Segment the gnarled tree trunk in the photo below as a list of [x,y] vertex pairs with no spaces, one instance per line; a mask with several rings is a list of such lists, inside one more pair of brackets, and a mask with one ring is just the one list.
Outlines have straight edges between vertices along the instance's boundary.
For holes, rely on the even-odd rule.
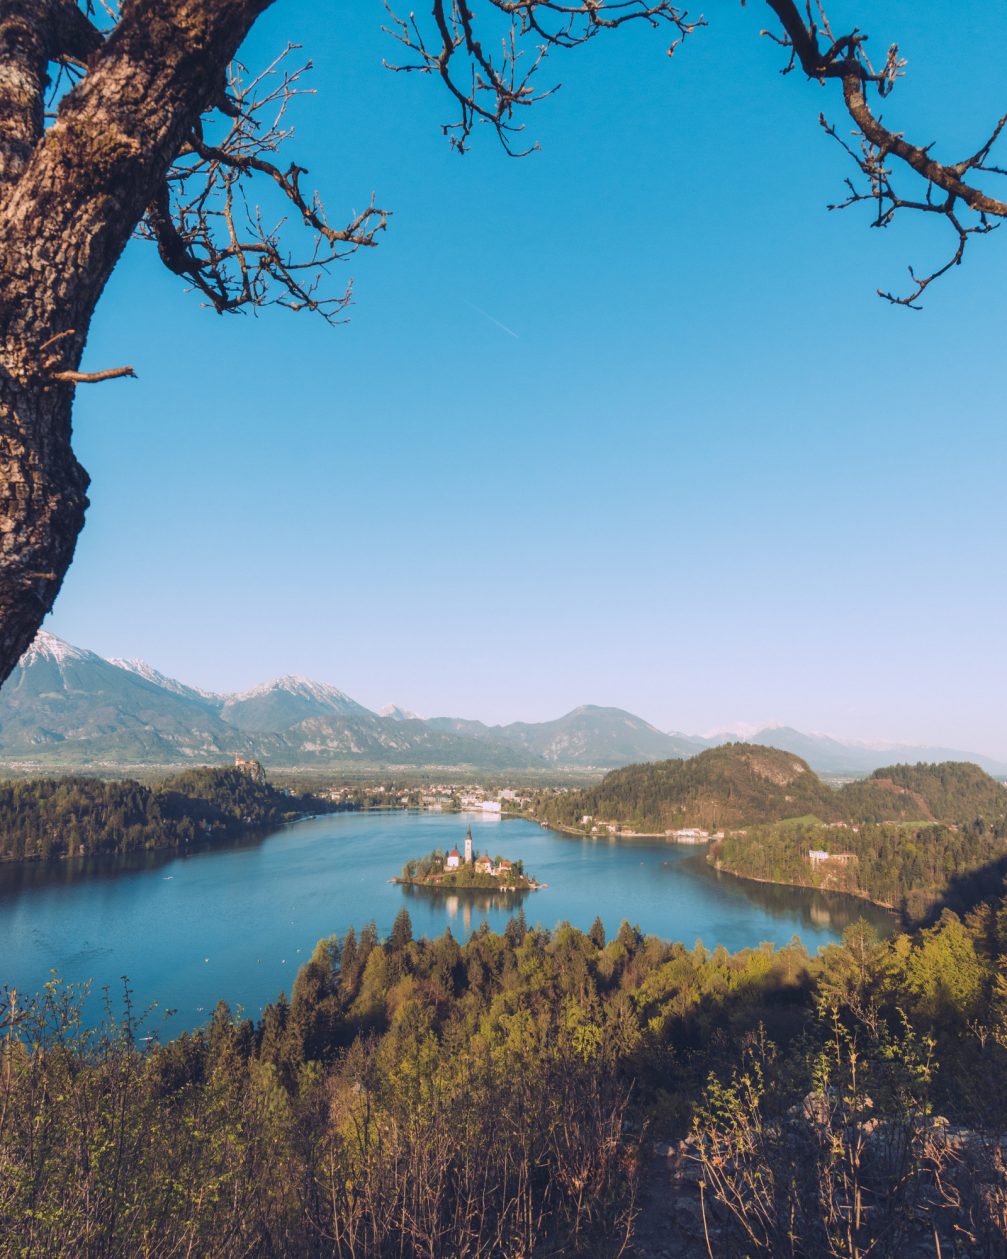
[[[0,682],[9,674],[52,606],[71,560],[84,517],[88,479],[71,449],[71,409],[80,360],[94,307],[126,243],[201,114],[222,93],[225,69],[254,21],[272,0],[125,0],[120,21],[105,40],[71,0],[0,0],[0,611]],[[48,64],[63,57],[87,62],[87,75],[63,100],[53,126],[43,130],[43,104]]]

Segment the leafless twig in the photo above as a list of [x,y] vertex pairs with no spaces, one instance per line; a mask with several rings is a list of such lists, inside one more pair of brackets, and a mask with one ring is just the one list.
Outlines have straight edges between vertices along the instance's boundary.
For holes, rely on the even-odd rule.
[[[272,159],[294,132],[287,115],[294,98],[305,93],[300,81],[311,63],[291,69],[287,62],[297,46],[290,45],[263,71],[245,83],[241,66],[234,63],[213,107],[228,120],[222,134],[212,138],[213,119],[197,127],[148,209],[139,234],[155,241],[162,259],[171,270],[188,279],[218,313],[274,305],[320,313],[327,321],[336,322],[350,301],[351,283],[337,296],[326,296],[319,286],[330,267],[359,249],[376,245],[376,235],[386,227],[388,214],[371,203],[340,228],[331,226],[317,193],[306,193],[300,183],[307,170],[293,162],[283,168]],[[297,253],[290,245],[291,217],[307,231]],[[251,200],[253,181],[276,208],[267,210],[261,202]]]
[[[785,74],[798,63],[807,75],[824,84],[827,80],[840,79],[845,107],[856,128],[853,145],[840,135],[836,127],[820,115],[820,122],[827,133],[840,144],[866,178],[866,188],[847,180],[848,195],[829,209],[840,209],[864,202],[875,202],[874,227],[889,227],[898,211],[910,210],[942,216],[954,232],[955,248],[949,259],[924,275],[909,267],[912,289],[901,295],[879,289],[878,294],[891,303],[915,309],[928,286],[961,262],[970,237],[991,233],[1007,215],[1007,203],[965,179],[972,172],[997,177],[1007,173],[988,159],[1007,122],[1007,114],[999,120],[985,141],[970,156],[955,162],[939,162],[932,156],[933,143],[921,147],[908,142],[902,133],[890,129],[868,103],[868,92],[872,87],[882,99],[888,97],[907,65],[896,44],[890,44],[881,70],[875,70],[865,52],[866,35],[855,26],[850,33],[836,37],[820,0],[806,3],[803,17],[793,0],[766,0],[782,25],[783,33],[762,32],[791,52]],[[906,198],[894,189],[894,163],[924,181],[920,195]]]
[[702,18],[690,19],[687,12],[666,0],[585,0],[576,3],[557,0],[433,0],[433,29],[427,32],[412,11],[404,18],[393,10],[393,0],[383,0],[392,25],[384,29],[404,47],[411,59],[401,64],[384,63],[393,71],[439,75],[458,107],[458,119],[441,128],[458,152],[465,152],[474,127],[480,121],[493,127],[508,154],[523,157],[538,145],[515,149],[513,138],[525,129],[518,112],[551,95],[559,85],[538,88],[536,75],[553,48],[572,48],[630,21],[641,20],[654,27],[670,25],[677,33],[668,51],[670,55],[683,39],[705,23]]

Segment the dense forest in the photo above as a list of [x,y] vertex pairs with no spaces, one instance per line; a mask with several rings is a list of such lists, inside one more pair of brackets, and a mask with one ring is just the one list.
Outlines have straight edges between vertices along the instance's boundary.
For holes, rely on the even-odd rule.
[[712,830],[811,814],[830,821],[841,816],[835,793],[801,759],[789,753],[758,745],[728,744],[687,759],[632,765],[608,773],[598,785],[574,792],[543,793],[534,802],[533,813],[543,821],[571,827],[580,826],[583,817],[621,824],[631,830],[659,833],[683,827],[701,827]]
[[[961,892],[969,897],[972,883],[978,880],[985,891],[999,887],[1007,870],[1004,838],[980,823],[964,827],[907,823],[872,823],[855,826],[824,825],[813,819],[799,819],[749,828],[714,842],[709,858],[721,868],[751,878],[854,893],[899,910],[908,921],[923,920],[937,903],[955,904]],[[818,854],[819,859],[812,863],[810,853]]]
[[[0,1051],[0,1251],[9,1255],[402,1257],[672,1254],[680,1258],[936,1255],[992,1259],[1007,1253],[1007,1182],[999,1136],[1007,1123],[1007,903],[1001,900],[885,943],[862,923],[815,959],[798,944],[730,954],[664,942],[626,925],[609,941],[599,921],[586,934],[565,924],[548,933],[514,917],[501,936],[480,928],[463,946],[450,935],[416,941],[404,910],[383,943],[372,926],[321,942],[293,985],[253,1024],[219,1005],[207,1027],[165,1042],[129,1008],[87,1031],[78,1017],[80,996],[56,981],[34,1000],[7,993],[0,1015],[7,1032]],[[681,1170],[669,1180],[666,1147],[675,1150]],[[657,1214],[661,1249],[646,1248]]]
[[971,763],[900,765],[877,770],[870,777],[831,788],[819,778],[805,761],[793,754],[759,745],[735,743],[711,749],[689,759],[632,765],[608,773],[598,785],[579,791],[541,793],[531,806],[536,816],[548,823],[589,830],[591,825],[582,821],[618,823],[626,829],[658,833],[684,827],[701,827],[711,832],[813,815],[822,822],[938,821],[954,825],[980,822],[1001,834],[1007,833],[1007,788]]
[[975,765],[967,762],[947,762],[938,764],[897,765],[877,770],[866,779],[845,783],[837,793],[845,820],[856,822],[877,822],[889,820],[918,820],[941,821],[954,825],[973,826],[978,823],[999,835],[1007,834],[1007,788]]
[[236,769],[192,769],[148,787],[132,780],[103,780],[86,776],[16,781],[0,784],[0,860],[47,859],[160,848],[177,848],[234,837],[252,827],[271,826],[306,812],[321,812],[333,807],[326,801],[308,796],[289,795],[254,779]]
[[[899,765],[878,770],[868,778],[829,788],[800,758],[778,750],[732,743],[686,760],[634,766],[611,773],[596,787],[583,791],[539,795],[531,806],[534,815],[547,823],[587,832],[600,824],[617,823],[631,830],[662,833],[688,825],[719,833],[708,856],[721,868],[751,878],[852,892],[900,909],[908,921],[920,921],[938,905],[959,906],[998,889],[1007,867],[1007,788],[972,763]],[[812,863],[812,851],[825,857]]]

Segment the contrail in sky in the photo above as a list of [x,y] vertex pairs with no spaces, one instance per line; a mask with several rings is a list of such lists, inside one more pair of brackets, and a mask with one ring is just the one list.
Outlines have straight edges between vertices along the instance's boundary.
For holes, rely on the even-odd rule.
[[478,306],[470,302],[465,302],[469,307],[482,315],[507,334],[516,339],[520,339],[518,334],[505,324],[500,321]]

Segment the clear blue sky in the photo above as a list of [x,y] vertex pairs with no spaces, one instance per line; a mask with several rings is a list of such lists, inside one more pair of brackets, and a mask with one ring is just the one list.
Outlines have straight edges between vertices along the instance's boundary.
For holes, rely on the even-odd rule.
[[[781,52],[757,35],[770,16],[762,3],[718,6],[711,25],[668,61],[665,34],[628,29],[552,61],[563,91],[528,114],[540,154],[509,160],[488,132],[460,159],[438,132],[451,107],[435,81],[383,71],[381,56],[394,56],[377,2],[337,6],[280,0],[261,21],[243,54],[253,67],[293,39],[315,60],[315,95],[300,102],[293,150],[337,217],[372,196],[395,212],[381,246],[346,264],[357,285],[351,323],[338,329],[283,311],[223,319],[202,308],[142,243],[132,246],[101,301],[84,363],[94,368],[133,362],[140,377],[79,390],[75,424],[77,452],[93,478],[88,523],[48,629],[106,655],[142,656],[166,673],[212,689],[240,689],[285,671],[334,682],[363,703],[500,720],[553,718],[582,701],[626,707],[664,728],[697,731],[775,720],[852,737],[937,741],[1007,756],[1004,708],[1005,536],[1002,276],[1007,235],[982,241],[918,314],[888,307],[873,295],[950,245],[938,222],[870,230],[867,212],[826,213],[852,169],[816,123],[820,108],[839,118],[836,93],[779,72]],[[903,1],[866,15],[877,51],[898,37],[911,65],[885,116],[955,158],[972,149],[1006,105],[1002,65],[1007,9],[970,2],[946,11]]]

